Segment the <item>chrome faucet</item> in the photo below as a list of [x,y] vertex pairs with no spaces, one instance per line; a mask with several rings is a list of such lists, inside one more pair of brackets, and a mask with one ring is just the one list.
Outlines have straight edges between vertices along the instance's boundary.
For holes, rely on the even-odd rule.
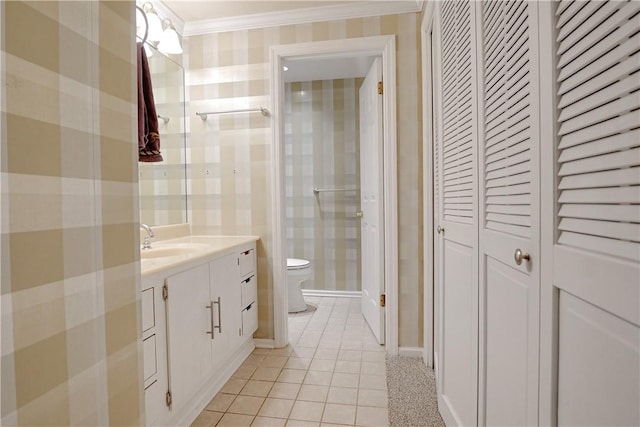
[[151,239],[155,237],[153,230],[148,225],[140,223],[140,227],[145,230],[147,234],[144,238],[143,244],[142,247],[143,250],[147,249],[151,249]]

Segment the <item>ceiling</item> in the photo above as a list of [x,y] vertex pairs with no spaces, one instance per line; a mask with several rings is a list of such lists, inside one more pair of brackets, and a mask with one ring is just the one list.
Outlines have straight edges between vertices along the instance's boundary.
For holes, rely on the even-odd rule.
[[283,12],[294,10],[311,8],[325,6],[330,6],[359,3],[364,0],[349,0],[339,1],[317,0],[306,1],[300,0],[279,1],[267,0],[214,0],[202,1],[180,0],[164,0],[164,4],[168,7],[185,22],[235,17],[246,15]]

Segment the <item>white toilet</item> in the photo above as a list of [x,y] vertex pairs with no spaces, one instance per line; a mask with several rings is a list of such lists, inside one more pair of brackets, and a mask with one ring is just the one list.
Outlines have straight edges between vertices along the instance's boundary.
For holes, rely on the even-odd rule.
[[311,261],[302,259],[288,258],[287,261],[287,276],[286,280],[287,284],[288,300],[288,312],[292,313],[304,311],[306,310],[306,304],[302,292],[302,283],[311,277]]

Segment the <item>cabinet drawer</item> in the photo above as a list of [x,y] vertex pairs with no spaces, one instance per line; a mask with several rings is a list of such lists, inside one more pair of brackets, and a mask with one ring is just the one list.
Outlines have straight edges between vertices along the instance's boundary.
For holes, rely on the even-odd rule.
[[257,285],[256,276],[252,275],[241,282],[241,308],[246,308],[250,304],[257,300]]
[[255,272],[255,268],[256,260],[255,255],[255,251],[253,248],[243,252],[239,254],[239,263],[238,261],[239,266],[240,276],[244,277]]
[[143,349],[144,371],[144,375],[145,387],[147,381],[156,374],[157,370],[156,345],[156,338],[155,334],[149,337],[143,341]]
[[142,291],[141,295],[142,299],[141,303],[142,311],[142,328],[143,332],[144,332],[155,326],[155,318],[154,295],[154,288],[152,287]]
[[242,335],[245,337],[250,336],[257,330],[258,324],[258,309],[257,304],[258,303],[254,302],[242,311]]

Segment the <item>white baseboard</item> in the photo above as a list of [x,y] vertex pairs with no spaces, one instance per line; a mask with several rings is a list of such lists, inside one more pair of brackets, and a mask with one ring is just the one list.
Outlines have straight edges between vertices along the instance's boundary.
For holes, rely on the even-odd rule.
[[275,340],[271,339],[258,339],[254,338],[255,347],[258,348],[272,349],[275,348]]
[[423,351],[424,351],[422,347],[399,347],[398,351],[400,356],[415,358],[423,358]]
[[220,390],[251,353],[255,347],[253,340],[249,339],[225,362],[227,363],[222,363],[215,373],[201,388],[188,403],[178,410],[178,412],[171,417],[167,426],[186,426],[191,425],[196,418],[205,408],[210,401]]
[[316,297],[335,297],[356,298],[360,298],[362,293],[359,291],[351,291],[329,290],[306,289],[302,289],[303,296]]

